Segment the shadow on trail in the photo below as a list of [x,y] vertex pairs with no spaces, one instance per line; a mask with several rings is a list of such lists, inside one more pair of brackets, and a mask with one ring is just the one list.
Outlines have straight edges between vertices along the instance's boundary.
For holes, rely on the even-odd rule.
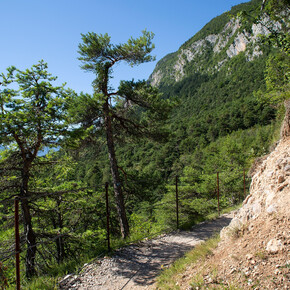
[[225,215],[214,220],[206,222],[203,222],[195,226],[192,230],[193,231],[187,232],[193,237],[205,240],[209,238],[215,234],[221,231],[222,228],[228,226],[232,218],[226,217]]
[[230,223],[231,218],[223,216],[215,220],[202,223],[192,228],[192,231],[178,231],[161,238],[147,241],[137,245],[132,245],[117,251],[115,256],[117,264],[118,265],[114,272],[115,275],[122,276],[129,279],[125,285],[120,289],[128,289],[135,285],[140,287],[152,285],[156,277],[164,266],[167,266],[182,256],[200,242],[209,238],[226,226]]

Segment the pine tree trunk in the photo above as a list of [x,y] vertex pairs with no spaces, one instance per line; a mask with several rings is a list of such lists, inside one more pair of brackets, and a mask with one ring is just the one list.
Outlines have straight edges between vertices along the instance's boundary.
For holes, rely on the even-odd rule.
[[61,235],[62,234],[63,222],[62,216],[60,210],[60,200],[57,200],[57,221],[55,216],[55,212],[54,210],[51,214],[51,219],[54,230],[59,229],[59,232],[60,236],[56,238],[55,242],[56,248],[56,259],[58,264],[62,263],[65,257],[65,246],[63,238]]
[[28,197],[28,184],[29,176],[26,170],[24,170],[22,178],[22,186],[20,192],[20,196],[23,197],[21,205],[22,209],[23,217],[24,231],[25,239],[27,246],[25,265],[26,267],[26,278],[30,278],[36,275],[35,265],[36,245],[36,237],[34,231],[33,231],[31,214],[29,205],[29,201],[24,198]]
[[[56,240],[57,246],[57,260],[58,264],[62,263],[65,257],[64,242],[63,237],[61,236]],[[57,203],[58,220],[58,224],[60,231],[60,236],[62,233],[61,231],[63,227],[63,221],[61,212],[60,207],[60,198]]]
[[121,233],[123,238],[129,237],[129,226],[126,214],[124,202],[124,198],[122,190],[120,177],[119,174],[117,161],[115,153],[115,149],[113,137],[112,123],[110,114],[108,101],[103,105],[103,110],[105,117],[105,123],[107,143],[109,157],[112,177],[113,184],[116,203],[120,224]]

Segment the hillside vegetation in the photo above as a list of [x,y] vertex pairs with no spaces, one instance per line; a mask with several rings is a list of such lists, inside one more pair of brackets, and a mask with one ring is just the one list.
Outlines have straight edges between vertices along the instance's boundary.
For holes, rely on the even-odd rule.
[[[57,277],[74,271],[82,264],[97,256],[107,254],[107,238],[105,184],[109,185],[110,232],[112,249],[139,239],[176,228],[176,182],[179,190],[179,227],[185,229],[202,220],[208,215],[238,203],[247,195],[250,179],[248,172],[255,159],[269,152],[270,146],[278,140],[281,120],[283,113],[282,102],[289,97],[289,39],[287,17],[290,8],[286,1],[270,1],[261,12],[262,0],[253,0],[233,7],[230,11],[215,18],[194,36],[181,46],[179,50],[166,56],[159,61],[149,80],[153,87],[146,82],[122,82],[119,89],[119,96],[110,103],[109,98],[115,95],[105,90],[102,81],[105,72],[112,71],[104,64],[93,64],[88,56],[91,52],[85,44],[81,45],[85,69],[99,68],[99,74],[94,83],[94,88],[98,87],[94,95],[82,94],[78,96],[71,90],[49,84],[55,79],[49,75],[43,62],[20,74],[19,82],[22,86],[33,71],[47,80],[38,87],[48,107],[39,106],[39,97],[29,93],[29,85],[24,85],[25,98],[19,99],[15,90],[1,90],[1,120],[7,120],[5,126],[1,123],[0,140],[5,149],[0,152],[0,242],[0,287],[15,287],[13,258],[14,250],[13,199],[20,194],[22,210],[29,209],[31,216],[27,215],[22,218],[20,227],[22,284],[29,289],[53,289]],[[105,119],[118,114],[118,118],[111,125],[113,129],[110,138],[115,140],[115,151],[118,164],[114,169],[119,175],[117,182],[111,178],[111,164],[108,159],[107,132],[103,130]],[[120,214],[116,207],[116,186],[121,190],[129,228],[124,236],[129,236],[125,240],[120,237]],[[17,117],[27,137],[24,142],[12,141],[14,135],[9,136],[3,131],[21,127],[14,123]],[[143,44],[145,36],[151,40],[152,34],[145,31],[138,41],[130,39],[124,47],[130,51],[131,46]],[[2,82],[9,85],[15,68],[10,68],[6,75],[2,74]],[[127,60],[135,63],[151,60],[149,56],[140,55],[138,59]],[[112,53],[127,55],[117,46],[110,46]],[[108,35],[98,35],[105,43],[110,41]],[[32,247],[27,241],[28,234],[33,232]],[[26,107],[25,100],[32,96],[36,98]],[[82,35],[86,42],[96,34]],[[8,118],[7,111],[16,112],[13,119]],[[29,111],[34,104],[38,105],[36,113]],[[42,149],[51,149],[47,155],[40,154]],[[25,178],[28,191],[19,182]],[[139,99],[139,93],[145,95],[146,99]],[[111,111],[105,111],[105,101]],[[131,97],[122,101],[123,94]],[[27,273],[29,260],[32,268]],[[43,108],[46,113],[38,117]],[[30,280],[37,274],[41,278]],[[49,133],[47,140],[41,136]],[[18,170],[22,165],[27,170]],[[219,186],[216,180],[219,172]],[[220,194],[218,203],[217,188]],[[9,107],[5,114],[5,106]]]
[[[284,120],[283,128],[287,127],[287,130],[282,130],[281,139],[277,147],[268,155],[263,158],[263,162],[253,168],[252,174],[253,178],[250,190],[250,194],[244,202],[242,207],[237,211],[229,226],[223,228],[220,235],[220,239],[211,240],[193,250],[184,258],[175,263],[158,278],[157,289],[188,289],[189,287],[203,289],[251,289],[255,288],[268,289],[286,289],[290,286],[289,267],[289,219],[290,209],[289,204],[290,190],[289,186],[290,182],[290,118],[289,111],[290,107],[288,103],[288,112]],[[200,252],[206,248],[207,252]]]

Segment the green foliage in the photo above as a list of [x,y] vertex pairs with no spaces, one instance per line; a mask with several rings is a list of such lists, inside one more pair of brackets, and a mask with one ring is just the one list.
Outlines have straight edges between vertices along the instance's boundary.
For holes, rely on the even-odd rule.
[[289,91],[289,79],[290,71],[289,73],[290,60],[290,56],[289,56],[285,54],[277,54],[279,55],[272,56],[268,59],[266,73],[266,82],[267,88],[268,90],[272,90]]
[[281,107],[284,101],[290,98],[290,88],[289,81],[290,69],[289,71],[290,63],[290,55],[285,53],[279,53],[268,58],[265,74],[266,72],[266,88],[267,88],[266,92],[262,92],[261,90],[257,91],[256,94],[260,102],[269,104],[275,107]]
[[[268,46],[270,42],[264,41],[263,54],[250,61],[245,52],[229,59],[218,69],[214,68],[226,57],[226,48],[218,54],[213,53],[211,43],[204,43],[204,52],[185,67],[185,76],[178,82],[172,82],[171,70],[177,59],[177,53],[169,54],[156,65],[164,75],[159,90],[142,81],[122,81],[117,91],[110,87],[109,82],[114,64],[120,60],[132,65],[152,60],[152,33],[144,31],[141,37],[119,45],[111,44],[110,36],[91,33],[83,35],[79,50],[83,68],[96,74],[93,95],[82,93],[78,95],[72,91],[50,84],[56,79],[46,72],[47,65],[42,62],[23,73],[12,66],[2,78],[3,88],[0,92],[1,109],[0,134],[1,144],[8,144],[5,150],[0,151],[0,182],[7,187],[1,193],[1,198],[9,201],[0,204],[0,230],[1,253],[12,244],[13,232],[11,221],[13,212],[9,197],[15,193],[10,186],[19,186],[20,175],[16,168],[21,164],[17,144],[27,144],[22,147],[36,157],[30,170],[29,190],[33,192],[32,209],[32,221],[37,238],[37,266],[40,270],[39,274],[44,276],[30,282],[24,280],[27,289],[55,289],[55,277],[77,270],[78,266],[98,255],[106,253],[106,229],[104,187],[105,181],[110,183],[109,197],[110,223],[113,248],[176,228],[175,193],[175,176],[178,175],[180,226],[185,230],[200,221],[217,215],[217,172],[219,172],[220,210],[238,204],[244,197],[243,170],[247,173],[256,158],[267,153],[276,136],[280,123],[276,121],[277,105],[289,96],[289,59],[284,38],[273,35],[280,53]],[[120,240],[118,212],[115,205],[110,174],[110,164],[107,156],[109,148],[104,145],[106,141],[105,120],[111,118],[112,132],[118,164],[117,168],[132,236],[124,240]],[[241,17],[241,8],[249,15],[241,29],[249,30],[259,15],[262,1],[258,0],[236,6],[228,13],[216,18],[195,36],[181,47],[186,48],[194,42],[214,33],[219,33],[231,17]],[[13,264],[8,257],[0,271],[0,284],[7,277],[10,283],[13,279]],[[40,150],[58,144],[64,145],[65,138],[66,145],[39,157]],[[274,18],[271,8],[279,2],[267,1],[266,12]],[[34,128],[43,127],[40,140]],[[68,133],[69,122],[77,124]],[[19,134],[20,142],[14,139],[13,132]],[[21,267],[24,268],[24,253],[21,257]],[[246,177],[247,195],[250,180]],[[18,83],[19,89],[12,86],[12,82]],[[175,285],[165,283],[169,288]],[[65,114],[69,107],[69,117]]]
[[7,74],[1,74],[2,84],[4,89],[0,91],[0,125],[1,129],[0,136],[0,142],[7,146],[7,158],[0,160],[1,166],[1,177],[0,196],[8,200],[15,196],[15,190],[21,198],[21,206],[23,214],[24,233],[27,250],[26,261],[25,265],[27,278],[35,275],[36,239],[32,221],[33,217],[31,211],[31,198],[36,198],[38,191],[35,192],[31,191],[30,184],[33,167],[39,165],[41,149],[58,146],[68,130],[67,125],[65,122],[66,111],[65,100],[72,91],[64,89],[64,84],[60,87],[55,87],[51,84],[57,79],[47,72],[47,64],[41,61],[36,65],[32,66],[32,68],[22,72],[14,67],[7,68]]
[[[154,47],[152,41],[154,34],[145,30],[144,30],[139,38],[134,39],[130,38],[126,43],[122,44],[114,45],[110,43],[110,38],[108,34],[97,34],[93,32],[90,32],[86,34],[82,34],[82,41],[84,42],[79,45],[79,51],[78,51],[81,56],[78,58],[84,63],[82,68],[93,72],[100,71],[101,67],[106,66],[106,64],[110,64],[113,59],[114,62],[123,61],[127,62],[131,66],[137,65],[141,63],[148,62],[154,60],[150,53]],[[103,81],[99,78],[100,83]]]
[[[193,147],[205,145],[214,140],[219,136],[225,135],[239,129],[246,129],[251,127],[256,124],[267,125],[275,116],[275,111],[267,106],[258,103],[252,95],[255,90],[265,91],[264,71],[266,57],[263,56],[251,62],[246,61],[245,55],[241,54],[228,61],[227,65],[216,75],[204,75],[196,74],[187,77],[173,86],[167,87],[161,87],[161,89],[167,97],[178,96],[180,104],[172,117],[172,130],[178,133],[182,129],[182,138],[180,146],[182,151],[192,152]],[[186,124],[182,121],[186,118],[187,120]]]
[[27,285],[24,285],[25,288],[23,289],[32,290],[36,289],[43,290],[53,290],[57,289],[57,278],[52,277],[48,276],[41,276],[43,277],[38,277],[33,279],[33,280],[28,282]]
[[290,41],[289,30],[289,1],[285,0],[267,0],[260,4],[260,9],[256,9],[256,13],[250,13],[246,10],[240,11],[240,16],[243,26],[252,23],[256,23],[267,29],[269,33],[263,36],[260,36],[260,42],[266,47],[273,47],[277,48],[277,51],[269,57],[266,63],[265,77],[266,83],[266,92],[261,89],[257,91],[256,95],[261,103],[267,103],[276,107],[280,107],[284,100],[288,99],[290,97],[289,92],[289,55],[290,49],[289,45]]
[[[71,92],[64,89],[64,85],[59,87],[54,87],[51,83],[57,79],[47,72],[47,64],[41,61],[36,65],[32,66],[32,68],[22,72],[14,67],[7,68],[7,75],[1,74],[3,88],[0,92],[0,101],[1,107],[0,114],[1,118],[0,125],[1,130],[0,137],[1,144],[10,145],[15,142],[25,144],[27,150],[36,147],[38,142],[43,146],[54,146],[59,140],[61,133],[65,133],[64,115],[65,105],[65,99]],[[19,89],[9,88],[12,84],[16,84]],[[37,153],[32,150],[32,155]]]
[[[140,208],[141,214],[133,213],[132,213],[130,217],[131,233],[131,237],[135,240],[148,236],[151,233],[152,221],[150,218],[150,216],[146,216],[144,210],[142,213],[142,206],[143,208],[145,207],[141,205],[141,210]],[[150,209],[150,205],[148,208]]]
[[7,267],[4,266],[2,262],[0,262],[0,285],[1,289],[6,289],[8,286],[8,280],[6,276]]

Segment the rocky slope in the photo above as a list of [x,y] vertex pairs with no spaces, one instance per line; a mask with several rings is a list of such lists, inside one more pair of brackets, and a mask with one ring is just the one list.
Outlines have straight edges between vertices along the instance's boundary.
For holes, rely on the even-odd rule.
[[290,125],[290,100],[285,104],[287,109],[286,116],[281,131],[282,135],[280,141],[276,147],[253,171],[253,177],[249,195],[245,200],[242,207],[236,214],[229,226],[221,230],[221,241],[214,254],[203,263],[189,267],[178,282],[180,289],[207,289],[223,287],[233,287],[233,289],[290,289]]
[[[217,63],[212,69],[214,71],[220,68],[226,61],[242,52],[246,51],[247,48],[251,46],[252,50],[247,49],[247,56],[249,60],[252,60],[253,58],[262,54],[257,43],[258,35],[264,35],[268,33],[268,30],[260,24],[252,24],[252,34],[245,31],[239,32],[241,25],[239,18],[234,20],[230,20],[224,27],[223,31],[219,34],[215,34],[209,35],[203,39],[194,42],[189,46],[184,48],[180,48],[176,56],[176,59],[170,69],[170,76],[175,81],[181,80],[185,75],[186,66],[190,65],[194,66],[195,71],[201,71],[203,66],[202,62],[198,60],[207,49],[210,49],[217,55],[225,50],[226,54]],[[161,69],[157,66],[150,78],[153,86],[159,86],[161,79],[165,76]]]
[[237,11],[241,11],[252,5],[251,11],[255,9],[257,5],[261,5],[253,2],[241,4],[233,7],[232,11],[223,14],[215,18],[209,23],[198,33],[192,38],[182,45],[178,51],[168,55],[160,60],[149,79],[152,85],[158,86],[164,83],[171,83],[180,81],[191,72],[195,72],[208,73],[212,74],[218,71],[227,61],[244,51],[249,62],[263,53],[259,45],[260,36],[269,34],[268,26],[278,30],[280,29],[280,23],[271,23],[270,19],[266,16],[258,23],[245,24],[238,15]]

